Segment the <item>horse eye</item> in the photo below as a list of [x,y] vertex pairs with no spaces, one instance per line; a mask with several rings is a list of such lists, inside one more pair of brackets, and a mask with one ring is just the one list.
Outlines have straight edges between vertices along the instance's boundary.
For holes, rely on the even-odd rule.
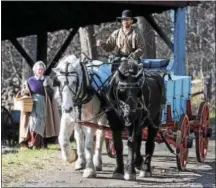
[[74,79],[72,82],[72,85],[76,85],[76,81]]

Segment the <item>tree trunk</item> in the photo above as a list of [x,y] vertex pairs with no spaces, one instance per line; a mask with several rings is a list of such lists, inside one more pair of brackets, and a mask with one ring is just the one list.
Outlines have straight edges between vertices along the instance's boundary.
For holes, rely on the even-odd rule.
[[[79,31],[81,47],[81,52],[85,53],[90,59],[95,59],[97,58],[97,54],[96,41],[94,36],[93,38],[94,30],[94,26],[92,25],[82,28],[80,28]],[[83,54],[81,54],[81,59],[85,58],[85,55]]]
[[143,36],[145,41],[145,46],[144,55],[143,53],[144,58],[156,58],[156,53],[155,42],[154,31],[149,24],[145,19],[144,17],[137,17],[138,20],[137,25],[138,28],[140,32]]

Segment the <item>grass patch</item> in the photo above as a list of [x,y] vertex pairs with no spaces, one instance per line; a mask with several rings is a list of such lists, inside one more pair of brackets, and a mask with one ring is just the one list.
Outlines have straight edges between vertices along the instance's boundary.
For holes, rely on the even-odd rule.
[[[20,184],[26,181],[29,177],[36,176],[39,174],[43,173],[44,169],[47,171],[51,168],[53,168],[61,166],[62,161],[61,159],[60,148],[58,144],[54,144],[56,145],[48,145],[49,149],[31,150],[26,150],[18,151],[20,152],[14,154],[10,153],[11,154],[2,155],[2,186],[11,186],[15,183],[16,184]],[[72,148],[74,148],[74,144],[72,144]]]

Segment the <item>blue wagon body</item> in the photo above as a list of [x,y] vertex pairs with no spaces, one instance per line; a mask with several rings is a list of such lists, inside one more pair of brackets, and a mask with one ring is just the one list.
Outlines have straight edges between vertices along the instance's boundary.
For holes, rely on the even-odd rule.
[[[164,124],[167,122],[166,116],[167,112],[167,108],[169,104],[171,108],[171,112],[172,120],[175,121],[179,121],[181,116],[186,113],[187,103],[186,105],[187,100],[190,100],[191,94],[191,77],[189,76],[180,76],[174,75],[173,71],[174,65],[174,61],[172,60],[168,61],[168,63],[163,66],[163,61],[164,63],[165,59],[143,59],[142,62],[144,64],[145,70],[148,70],[154,72],[158,72],[165,73],[170,75],[170,79],[167,74],[164,78],[166,93],[166,104],[162,112],[162,116],[161,123]],[[151,66],[148,65],[151,64]]]
[[170,105],[172,110],[171,113],[172,116],[174,121],[178,121],[183,114],[186,114],[186,101],[189,100],[190,100],[191,92],[191,77],[189,76],[179,76],[171,75],[171,80],[168,79],[168,76],[165,76],[165,80],[166,96],[166,105],[164,109],[163,110],[162,119],[162,123],[165,123],[166,121],[166,109],[168,104]]

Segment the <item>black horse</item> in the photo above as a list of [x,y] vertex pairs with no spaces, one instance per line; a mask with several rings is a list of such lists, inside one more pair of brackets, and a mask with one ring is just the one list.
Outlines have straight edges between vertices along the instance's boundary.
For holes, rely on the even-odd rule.
[[[136,179],[136,172],[135,167],[140,170],[140,176],[151,176],[151,159],[154,151],[155,143],[155,139],[160,125],[162,108],[161,107],[164,102],[164,80],[159,74],[155,73],[148,74],[144,70],[142,65],[131,59],[127,59],[126,61],[123,61],[115,73],[109,87],[108,96],[113,105],[113,110],[107,112],[107,119],[112,130],[114,145],[116,152],[117,165],[113,174],[113,178],[123,178],[127,180],[131,180]],[[128,131],[128,158],[126,166],[124,170],[123,156],[123,152],[122,131],[124,130]],[[146,143],[145,152],[146,156],[144,161],[140,151],[142,139],[142,129],[148,126],[148,137]]]

